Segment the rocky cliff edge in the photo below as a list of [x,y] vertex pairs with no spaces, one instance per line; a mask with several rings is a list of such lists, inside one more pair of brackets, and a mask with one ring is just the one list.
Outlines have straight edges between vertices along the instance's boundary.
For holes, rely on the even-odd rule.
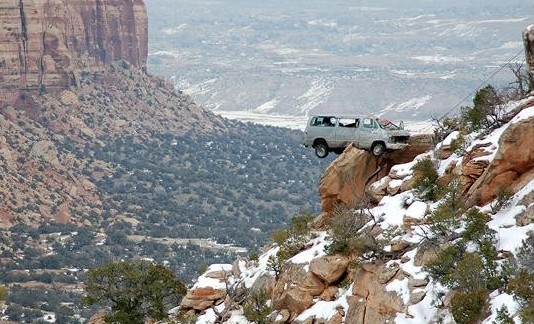
[[[364,187],[378,203],[364,211],[353,210],[355,217],[367,212],[371,220],[361,231],[369,230],[369,239],[384,242],[378,257],[365,258],[328,253],[326,248],[332,241],[333,230],[327,226],[312,232],[310,238],[295,255],[278,265],[275,261],[282,246],[274,244],[256,260],[238,260],[232,265],[213,265],[198,279],[177,310],[182,317],[196,318],[196,323],[251,323],[261,309],[266,310],[263,315],[270,323],[331,324],[352,323],[417,323],[454,322],[451,310],[451,301],[457,292],[432,279],[424,268],[435,259],[438,248],[428,245],[429,217],[444,201],[431,202],[420,198],[412,188],[414,180],[419,176],[412,167],[420,160],[431,159],[437,166],[438,182],[447,184],[457,180],[464,199],[487,217],[486,228],[497,237],[493,241],[497,259],[502,261],[515,255],[534,227],[532,195],[534,191],[534,147],[532,131],[534,127],[534,97],[508,104],[507,111],[514,111],[515,116],[506,124],[486,135],[470,134],[465,151],[451,151],[451,145],[459,135],[455,131],[431,150],[418,155],[411,161],[388,167],[381,178],[367,186],[353,185],[353,190],[362,193]],[[499,308],[506,305],[511,317],[519,320],[519,305],[506,290],[498,289],[488,292],[479,320],[484,323],[495,321]],[[364,174],[374,174],[376,164],[351,164],[362,160],[366,153],[349,147],[326,171],[321,183],[341,181],[327,177],[342,178],[349,183],[355,179],[331,170],[342,168],[362,168],[367,170]],[[451,230],[453,234],[441,245],[450,246],[465,229],[459,219]],[[499,189],[509,187],[511,194],[506,203],[497,208],[499,201]],[[263,308],[250,309],[258,295],[254,292],[263,292]],[[367,257],[376,252],[367,251]]]

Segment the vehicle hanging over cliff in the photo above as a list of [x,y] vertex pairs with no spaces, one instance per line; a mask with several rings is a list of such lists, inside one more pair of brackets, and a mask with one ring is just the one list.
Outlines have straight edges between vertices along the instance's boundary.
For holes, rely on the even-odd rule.
[[358,148],[370,151],[374,156],[380,156],[388,150],[397,150],[406,147],[410,134],[407,130],[404,130],[403,123],[396,125],[389,121],[372,116],[365,117],[349,115],[314,115],[309,118],[304,134],[304,139],[303,143],[305,147],[312,146],[315,150],[315,154],[320,158],[325,158],[331,151],[340,154],[348,145],[353,144]]

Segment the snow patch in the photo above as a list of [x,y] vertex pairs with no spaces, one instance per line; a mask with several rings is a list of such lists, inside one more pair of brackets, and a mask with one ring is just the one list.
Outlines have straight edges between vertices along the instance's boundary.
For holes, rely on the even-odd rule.
[[309,263],[314,259],[326,255],[325,251],[325,247],[327,244],[327,239],[326,241],[327,233],[325,232],[319,232],[319,236],[312,240],[311,241],[312,246],[308,249],[301,252],[289,259],[289,261],[295,264],[308,264],[305,267],[305,271],[309,271]]
[[410,205],[406,211],[405,216],[408,217],[415,219],[421,219],[425,216],[428,209],[428,205],[424,202],[420,201],[415,201]]
[[410,298],[409,279],[407,278],[401,279],[403,280],[396,279],[389,283],[386,287],[386,291],[391,292],[396,292],[399,297],[403,300],[404,304],[408,304]]

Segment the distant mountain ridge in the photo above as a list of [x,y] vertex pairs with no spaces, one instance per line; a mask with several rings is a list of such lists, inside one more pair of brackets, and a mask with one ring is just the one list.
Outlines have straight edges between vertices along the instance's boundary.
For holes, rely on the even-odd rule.
[[506,3],[492,0],[483,3],[438,0],[432,2],[417,0],[399,5],[389,1],[336,1],[327,4],[321,0],[281,2],[239,1],[232,2],[217,0],[207,3],[199,2],[164,0],[147,4],[151,20],[149,70],[173,78],[175,85],[208,109],[221,113],[234,112],[297,116],[324,112],[369,114],[383,114],[392,119],[423,121],[443,114],[457,105],[455,114],[461,106],[469,104],[473,91],[489,82],[499,88],[506,88],[512,75],[508,68],[503,69],[489,80],[485,81],[510,59],[519,53],[512,63],[522,62],[521,30],[534,18],[532,4],[518,0]]

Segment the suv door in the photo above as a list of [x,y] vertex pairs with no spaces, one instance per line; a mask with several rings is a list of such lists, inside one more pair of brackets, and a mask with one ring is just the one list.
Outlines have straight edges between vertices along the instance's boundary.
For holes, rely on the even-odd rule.
[[338,123],[336,129],[336,141],[337,147],[345,147],[351,143],[358,145],[359,137],[359,119],[353,118],[346,118],[340,117],[342,118],[338,118]]
[[361,127],[358,146],[362,149],[370,149],[374,141],[381,138],[381,130],[373,118],[364,118]]

